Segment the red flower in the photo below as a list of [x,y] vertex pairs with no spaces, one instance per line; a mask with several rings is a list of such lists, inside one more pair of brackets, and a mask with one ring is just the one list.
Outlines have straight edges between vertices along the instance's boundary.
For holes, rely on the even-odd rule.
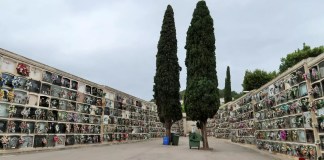
[[30,70],[29,72],[29,68],[26,64],[20,63],[19,62],[16,68],[18,74],[25,76],[29,76]]

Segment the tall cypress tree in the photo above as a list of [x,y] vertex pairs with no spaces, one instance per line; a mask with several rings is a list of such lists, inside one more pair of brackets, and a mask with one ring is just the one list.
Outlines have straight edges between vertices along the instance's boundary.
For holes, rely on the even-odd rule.
[[203,148],[208,149],[209,147],[207,139],[207,134],[206,129],[207,119],[213,117],[216,113],[220,105],[219,96],[217,74],[216,70],[215,41],[214,29],[213,24],[213,20],[211,16],[205,1],[199,1],[196,6],[191,23],[187,32],[186,43],[185,50],[186,48],[186,57],[185,62],[187,69],[187,83],[184,101],[185,109],[188,117],[193,120],[197,120],[202,132],[203,140]]
[[232,96],[231,91],[232,93],[231,88],[231,81],[230,72],[230,68],[228,65],[227,68],[225,82],[224,95],[224,99],[225,103],[232,101]]
[[177,46],[176,31],[174,19],[174,13],[172,7],[168,4],[164,17],[162,27],[160,34],[160,38],[158,44],[158,51],[156,57],[156,73],[154,79],[154,84],[153,89],[154,93],[154,97],[158,110],[158,115],[162,123],[164,123],[166,129],[166,133],[170,138],[171,134],[171,127],[173,123],[177,121],[182,119],[182,114],[180,100],[180,96],[179,89],[180,91],[179,72],[181,71],[181,67],[179,66],[177,54]]

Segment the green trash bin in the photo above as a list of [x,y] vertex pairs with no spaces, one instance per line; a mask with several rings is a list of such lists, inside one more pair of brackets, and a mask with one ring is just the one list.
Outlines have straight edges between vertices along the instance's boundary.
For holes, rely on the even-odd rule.
[[173,143],[173,139],[175,135],[175,133],[171,133],[171,137],[170,141],[171,145]]
[[179,135],[173,135],[172,144],[172,145],[176,145],[177,146],[179,142]]
[[189,138],[189,145],[190,149],[193,147],[197,147],[199,151],[200,147],[200,142],[202,139],[201,135],[196,133],[190,133]]

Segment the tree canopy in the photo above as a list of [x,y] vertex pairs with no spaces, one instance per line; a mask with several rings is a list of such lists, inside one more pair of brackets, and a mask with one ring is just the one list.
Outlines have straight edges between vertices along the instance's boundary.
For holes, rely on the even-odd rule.
[[193,15],[190,25],[187,32],[186,43],[185,47],[186,51],[186,55],[185,64],[187,68],[187,83],[186,90],[184,98],[184,103],[187,116],[189,118],[192,120],[199,120],[202,125],[203,144],[203,148],[209,148],[207,139],[206,128],[207,119],[212,118],[217,111],[220,105],[218,89],[218,84],[216,68],[215,43],[215,37],[213,24],[213,20],[211,16],[208,8],[205,1],[199,1],[196,6]]
[[277,73],[275,71],[271,72],[267,72],[259,69],[257,69],[253,71],[246,70],[242,86],[244,91],[250,91],[254,89],[258,89],[259,88],[273,79],[277,76]]
[[[235,99],[236,99],[242,96],[242,93],[239,93],[235,91],[231,91],[231,96]],[[219,98],[224,98],[224,89],[219,89]],[[182,101],[185,93],[185,90],[181,91],[180,90],[180,95]]]
[[319,55],[324,52],[324,46],[320,46],[318,47],[312,48],[304,43],[303,42],[303,47],[302,49],[298,49],[293,52],[288,54],[285,58],[281,58],[281,63],[279,67],[279,72],[278,74],[274,71],[275,72],[268,72],[258,69],[254,70],[253,72],[248,70],[245,73],[245,74],[242,86],[243,86],[243,90],[249,91],[251,90],[260,88],[263,85],[270,81],[277,76],[277,75],[282,73],[288,69],[288,68],[292,67],[302,60],[311,57],[315,57]]
[[282,73],[302,60],[307,58],[310,57],[315,57],[322,53],[324,53],[324,46],[320,46],[318,47],[312,48],[304,43],[303,42],[303,47],[300,51],[300,49],[298,49],[293,52],[288,54],[285,58],[281,58],[281,63],[279,67],[279,73]]
[[158,109],[158,114],[161,122],[165,123],[167,128],[171,127],[172,123],[182,119],[182,116],[179,91],[180,90],[179,73],[181,69],[178,62],[177,51],[177,46],[176,31],[174,19],[174,13],[172,7],[168,4],[164,17],[162,27],[160,34],[160,38],[158,44],[158,51],[156,57],[156,73],[154,79],[154,84],[153,88],[154,94],[154,99]]

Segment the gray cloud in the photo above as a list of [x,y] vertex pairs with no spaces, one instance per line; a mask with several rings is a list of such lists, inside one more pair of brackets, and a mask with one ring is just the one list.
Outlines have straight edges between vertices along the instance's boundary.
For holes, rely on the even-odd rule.
[[[184,63],[185,55],[184,46],[187,32],[197,0],[159,0],[153,1],[145,0],[133,1],[129,0],[115,1],[100,0],[92,1],[80,0],[76,1],[70,0],[49,0],[45,1],[39,0],[24,1],[12,0],[0,0],[0,47],[90,80],[98,83],[107,85],[144,99],[148,100],[152,98],[153,77],[155,73],[155,62],[156,48],[163,17],[167,4],[171,4],[174,8],[177,31],[179,62],[183,69],[181,73],[181,89],[185,89],[186,81],[186,72]],[[227,65],[231,66],[232,82],[232,88],[237,91],[242,91],[241,85],[245,70],[259,68],[269,71],[277,70],[280,63],[280,58],[302,46],[303,41],[312,46],[324,45],[324,19],[321,6],[324,6],[324,2],[319,0],[310,2],[290,0],[285,1],[275,0],[271,1],[261,0],[256,1],[248,0],[229,0],[225,1],[215,0],[207,0],[207,4],[211,12],[215,24],[217,68],[220,88],[224,87],[225,74]]]

